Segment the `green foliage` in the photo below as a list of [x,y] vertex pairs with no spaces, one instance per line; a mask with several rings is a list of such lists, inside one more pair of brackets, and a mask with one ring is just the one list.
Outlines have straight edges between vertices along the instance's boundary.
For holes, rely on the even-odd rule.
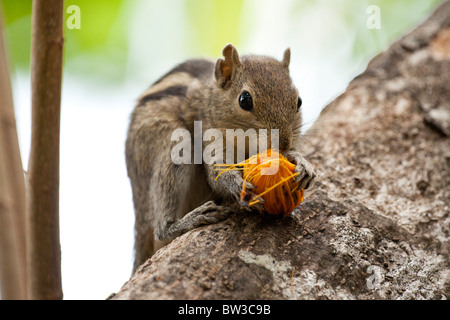
[[65,0],[65,14],[66,20],[69,15],[67,12],[67,7],[74,4],[80,7],[81,15],[81,29],[72,29],[65,28],[65,36],[66,40],[65,53],[66,68],[65,71],[69,73],[80,74],[88,78],[100,76],[105,79],[121,79],[125,74],[127,54],[127,21],[130,17],[126,15],[127,11],[125,6],[128,1],[88,0]]
[[[80,6],[81,16],[81,29],[69,29],[64,25],[65,47],[65,73],[71,73],[88,77],[100,75],[103,79],[119,79],[124,76],[127,56],[127,23],[130,16],[123,14],[127,12],[125,5],[126,1],[90,0],[65,0],[64,21],[72,14],[67,13],[67,8],[72,5]],[[16,71],[29,71],[30,61],[31,35],[31,22],[32,0],[1,0],[7,44],[11,63]]]
[[[362,2],[361,10],[365,10],[369,5],[378,5],[381,9],[381,29],[356,28],[357,32],[354,44],[354,58],[366,60],[380,52],[387,49],[390,44],[423,20],[426,14],[436,7],[443,0],[429,0],[425,1],[415,0],[373,0]],[[365,20],[362,22],[365,27]]]
[[244,0],[211,0],[207,1],[203,0],[190,0],[184,2],[184,6],[187,18],[190,38],[191,42],[191,47],[201,52],[205,55],[214,56],[221,52],[225,44],[232,43],[239,47],[240,45],[240,34],[243,32],[241,26],[241,17]]
[[0,4],[0,8],[2,12],[2,23],[5,30],[5,38],[6,44],[13,70],[16,69],[29,69],[30,57],[30,50],[31,46],[30,42],[31,36],[31,22],[32,0],[1,0]]
[[[226,43],[233,43],[240,48],[250,41],[251,30],[258,30],[279,24],[285,24],[290,31],[288,42],[295,46],[295,42],[301,39],[295,33],[314,34],[321,39],[319,51],[323,55],[346,45],[351,41],[351,50],[347,52],[348,58],[354,61],[366,61],[381,51],[402,34],[421,21],[441,0],[368,0],[364,1],[346,0],[327,0],[305,1],[283,0],[274,7],[289,8],[284,14],[284,21],[271,21],[259,16],[261,6],[274,5],[266,1],[242,0],[169,0],[170,4],[167,8],[182,8],[182,10],[165,10],[156,14],[161,17],[177,17],[170,33],[171,37],[164,40],[184,43],[180,48],[189,56],[199,55],[217,57]],[[163,52],[166,56],[177,54],[164,43],[154,43],[146,36],[147,32],[142,28],[132,28],[134,18],[144,4],[161,4],[160,0],[65,0],[65,22],[71,16],[66,9],[72,5],[77,5],[81,11],[81,29],[70,29],[65,26],[65,73],[102,82],[125,80],[127,73],[140,68],[130,64],[140,64],[141,56],[130,56],[130,39],[137,39]],[[32,0],[0,0],[8,49],[13,71],[28,71],[30,63],[31,18]],[[381,9],[381,30],[371,30],[366,27],[367,9],[368,5],[378,5]],[[310,21],[311,29],[306,30],[301,22],[308,18],[311,11],[321,17],[319,21]],[[153,25],[157,32],[168,32],[160,26]],[[302,26],[298,32],[295,26]]]

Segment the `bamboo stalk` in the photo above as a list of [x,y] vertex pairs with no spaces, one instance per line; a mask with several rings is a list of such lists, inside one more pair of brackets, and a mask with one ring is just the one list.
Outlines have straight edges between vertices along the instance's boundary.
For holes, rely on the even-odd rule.
[[32,137],[27,179],[27,232],[28,293],[29,299],[62,299],[61,274],[61,258],[59,232],[59,164],[61,84],[62,80],[63,30],[63,0],[34,0],[33,4],[32,23],[31,68],[32,103]]
[[0,279],[2,299],[26,299],[26,280],[25,219],[25,184],[14,113],[12,92],[6,55],[3,39],[2,24],[0,20]]

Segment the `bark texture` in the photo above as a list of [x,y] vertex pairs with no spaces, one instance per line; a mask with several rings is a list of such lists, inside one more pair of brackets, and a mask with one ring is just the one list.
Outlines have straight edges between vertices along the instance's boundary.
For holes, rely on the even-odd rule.
[[32,93],[32,137],[27,179],[27,237],[28,299],[62,299],[61,276],[61,259],[59,235],[59,163],[60,129],[60,110],[63,48],[64,41],[63,34],[63,1],[57,0],[34,0],[33,4],[32,23],[31,71]]
[[450,298],[449,242],[450,228],[450,2],[446,2],[424,23],[370,62],[365,72],[353,80],[345,92],[323,110],[320,117],[307,134],[309,159],[319,176],[314,186],[306,192],[304,202],[287,219],[254,213],[237,212],[223,222],[199,228],[185,234],[160,250],[140,268],[112,299],[441,299]]

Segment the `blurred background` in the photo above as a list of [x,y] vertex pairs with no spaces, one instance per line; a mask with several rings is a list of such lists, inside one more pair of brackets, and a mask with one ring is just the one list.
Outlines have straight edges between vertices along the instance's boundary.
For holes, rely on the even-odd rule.
[[[129,117],[138,96],[154,81],[176,64],[193,57],[219,58],[223,47],[228,43],[233,43],[241,54],[251,53],[268,55],[281,59],[285,48],[291,47],[291,74],[303,100],[303,115],[306,128],[312,124],[324,106],[344,90],[351,79],[364,70],[369,60],[387,48],[391,43],[423,21],[441,1],[437,0],[280,0],[276,1],[260,0],[65,0],[65,7],[78,5],[80,15],[79,28],[70,28],[74,12],[65,10],[65,19],[69,24],[65,29],[64,75],[62,97],[61,140],[60,211],[63,291],[65,299],[105,299],[110,293],[118,291],[131,274],[134,218],[131,189],[126,173],[124,147]],[[0,0],[3,25],[10,64],[17,124],[23,163],[27,168],[31,134],[30,58],[31,18],[32,0]],[[379,25],[374,19],[379,10]]]

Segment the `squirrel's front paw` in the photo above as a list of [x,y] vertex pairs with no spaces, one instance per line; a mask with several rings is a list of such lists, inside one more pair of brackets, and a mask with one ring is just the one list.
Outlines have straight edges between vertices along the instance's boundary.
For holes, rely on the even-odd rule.
[[[229,191],[235,199],[239,202],[241,202],[241,196],[242,192],[245,192],[245,194],[252,194],[252,193],[255,188],[255,186],[246,180],[244,185],[244,180],[242,176],[242,171],[237,171],[231,170],[229,171],[224,173],[225,177],[224,178],[228,180],[227,186]],[[244,186],[245,184],[245,188],[244,190]]]
[[240,171],[230,171],[231,176],[234,182],[234,183],[230,184],[231,188],[230,190],[233,195],[237,200],[242,208],[247,210],[251,210],[255,209],[258,210],[262,210],[264,201],[260,197],[257,202],[253,202],[256,195],[254,191],[256,187],[251,183],[244,180]]
[[293,151],[286,153],[287,159],[296,165],[295,171],[294,172],[299,174],[295,177],[295,181],[299,184],[299,189],[308,189],[315,178],[316,174],[309,163],[300,153]]
[[214,201],[208,201],[194,210],[195,214],[196,214],[197,224],[209,224],[216,223],[227,218],[232,211],[229,207],[217,205]]

